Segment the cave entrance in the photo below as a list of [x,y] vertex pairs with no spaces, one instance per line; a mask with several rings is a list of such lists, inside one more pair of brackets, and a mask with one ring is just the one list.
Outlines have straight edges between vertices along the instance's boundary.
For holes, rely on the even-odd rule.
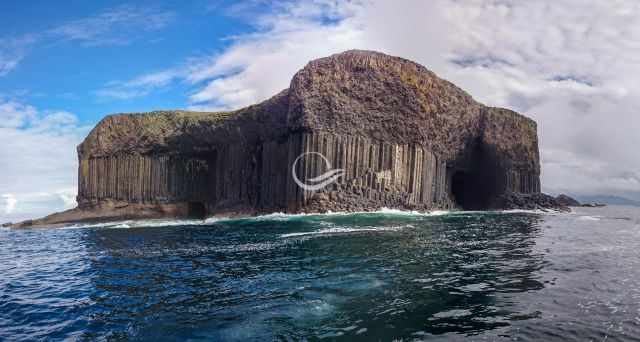
[[204,203],[200,202],[189,202],[188,205],[188,214],[189,218],[198,219],[205,219],[206,217],[206,207]]
[[463,170],[458,170],[453,173],[451,181],[451,192],[457,204],[464,210],[481,210],[486,209],[488,197],[479,176],[475,173]]

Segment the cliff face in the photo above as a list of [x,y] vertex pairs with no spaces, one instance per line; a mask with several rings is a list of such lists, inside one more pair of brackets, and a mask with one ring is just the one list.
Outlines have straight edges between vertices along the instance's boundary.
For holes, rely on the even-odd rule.
[[472,99],[469,95],[449,82],[441,79],[422,66],[407,60],[367,51],[351,51],[313,61],[294,76],[290,89],[290,118],[295,123],[311,130],[329,131],[337,134],[367,137],[377,141],[395,144],[419,144],[448,159],[458,154],[466,142],[479,134],[483,106]]
[[[263,213],[276,211],[303,212],[334,210],[372,210],[384,207],[424,210],[442,208],[487,209],[501,206],[500,197],[507,193],[536,193],[540,192],[538,143],[535,122],[510,110],[485,107],[456,86],[440,78],[422,66],[404,59],[367,51],[350,51],[311,62],[294,76],[289,88],[265,102],[236,111],[223,113],[201,113],[181,111],[110,115],[101,121],[78,148],[79,166],[78,210],[87,215],[102,210],[95,219],[124,212],[133,217],[192,216]],[[330,168],[343,169],[344,173],[337,181],[317,191],[306,191],[295,183],[291,170],[297,159],[295,173],[302,182],[311,182]],[[297,158],[306,152],[320,152],[330,165],[313,153]],[[132,208],[140,208],[144,214],[136,215]]]

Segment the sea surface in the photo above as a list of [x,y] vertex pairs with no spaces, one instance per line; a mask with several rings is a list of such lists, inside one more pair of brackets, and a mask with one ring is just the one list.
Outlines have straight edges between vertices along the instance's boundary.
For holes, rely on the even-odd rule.
[[577,208],[571,213],[515,212],[470,212],[418,214],[388,210],[376,213],[312,215],[270,215],[256,218],[230,220],[121,222],[112,224],[56,229],[0,230],[0,341],[75,340],[102,341],[269,341],[273,340],[346,341],[494,340],[537,341],[636,341],[640,339],[640,209],[630,207]]

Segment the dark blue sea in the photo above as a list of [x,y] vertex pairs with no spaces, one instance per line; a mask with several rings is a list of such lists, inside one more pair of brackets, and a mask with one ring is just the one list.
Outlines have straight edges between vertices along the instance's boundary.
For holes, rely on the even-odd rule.
[[579,208],[570,213],[512,212],[475,213],[471,212],[419,214],[388,211],[373,213],[294,216],[276,215],[236,220],[123,222],[104,225],[52,229],[0,231],[0,341],[275,341],[419,341],[423,340],[604,341],[636,341],[640,339],[640,209],[628,207]]

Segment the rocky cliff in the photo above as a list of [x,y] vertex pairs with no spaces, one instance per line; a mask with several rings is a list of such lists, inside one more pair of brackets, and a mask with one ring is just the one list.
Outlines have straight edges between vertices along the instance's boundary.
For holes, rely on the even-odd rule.
[[[416,63],[400,58],[369,51],[349,51],[311,62],[294,76],[289,88],[262,103],[232,112],[216,113],[177,111],[109,115],[101,121],[79,147],[78,208],[33,223],[134,218],[252,214],[275,212],[312,212],[332,210],[373,210],[383,207],[418,210],[459,208],[466,209],[502,208],[505,193],[535,194],[540,192],[540,169],[536,122],[510,110],[486,107],[459,88]],[[295,175],[305,184],[332,168],[345,170],[336,181],[317,191],[308,191],[296,184],[291,173],[295,162]]]

